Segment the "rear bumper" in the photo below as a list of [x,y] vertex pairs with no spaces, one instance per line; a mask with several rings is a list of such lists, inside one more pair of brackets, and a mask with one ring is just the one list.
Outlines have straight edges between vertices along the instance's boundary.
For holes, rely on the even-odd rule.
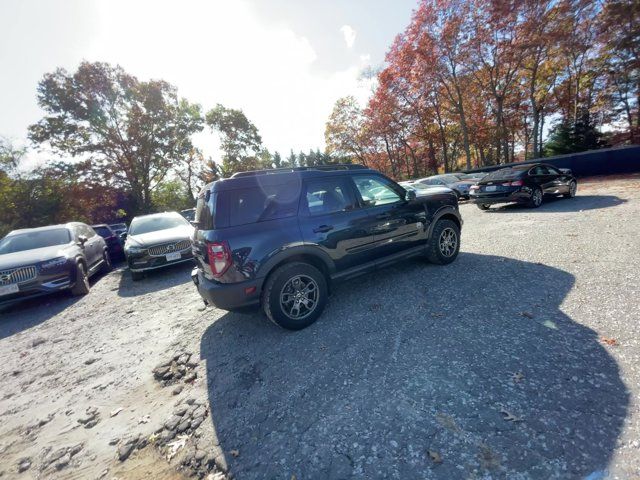
[[477,204],[484,204],[488,205],[500,203],[525,203],[530,201],[531,197],[530,192],[522,190],[519,190],[511,193],[503,192],[498,192],[495,194],[488,194],[484,193],[476,194],[470,194],[470,202]]
[[264,280],[263,278],[228,284],[216,282],[208,279],[204,276],[201,270],[194,268],[191,275],[193,282],[204,301],[208,305],[212,305],[218,308],[231,311],[251,307],[258,306],[260,302],[260,296]]

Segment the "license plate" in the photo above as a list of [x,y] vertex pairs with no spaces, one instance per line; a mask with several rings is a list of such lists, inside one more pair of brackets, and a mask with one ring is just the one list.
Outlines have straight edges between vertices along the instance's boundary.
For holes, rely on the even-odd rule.
[[12,285],[0,286],[0,296],[7,295],[14,293],[18,293],[19,289],[17,284],[10,284]]
[[489,192],[494,191],[496,191],[496,187],[495,185],[493,186],[486,186],[485,191]]
[[179,252],[172,252],[174,253],[170,253],[166,254],[166,259],[167,261],[171,261],[180,260],[181,258],[181,253]]

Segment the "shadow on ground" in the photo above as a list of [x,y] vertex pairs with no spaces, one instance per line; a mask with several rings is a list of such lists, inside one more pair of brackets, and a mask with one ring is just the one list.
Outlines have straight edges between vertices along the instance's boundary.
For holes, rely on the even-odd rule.
[[237,478],[443,478],[579,478],[606,468],[626,416],[629,399],[616,364],[591,330],[574,322],[558,308],[574,283],[573,276],[563,270],[501,257],[462,253],[455,263],[444,268],[410,261],[366,278],[338,286],[322,318],[308,329],[293,333],[278,328],[259,315],[226,314],[210,326],[201,339],[201,356],[206,362],[211,417],[226,463]]
[[602,209],[621,205],[627,201],[613,195],[579,195],[571,199],[566,199],[562,197],[549,196],[545,196],[543,203],[539,208],[531,208],[525,205],[519,204],[510,204],[493,206],[486,212],[491,213],[502,213],[513,212],[519,210],[525,210],[532,213],[573,212],[588,210]]
[[167,289],[192,281],[190,273],[195,265],[190,262],[186,262],[147,272],[143,278],[137,281],[133,281],[129,269],[125,267],[122,271],[118,291],[118,295],[122,297],[133,297]]
[[[0,307],[0,339],[5,338],[20,332],[31,328],[59,314],[74,304],[82,298],[81,296],[73,296],[69,290],[64,290],[53,294],[24,300],[10,306]],[[90,278],[90,283],[92,288],[105,276],[101,271]],[[90,291],[89,296],[93,293]]]

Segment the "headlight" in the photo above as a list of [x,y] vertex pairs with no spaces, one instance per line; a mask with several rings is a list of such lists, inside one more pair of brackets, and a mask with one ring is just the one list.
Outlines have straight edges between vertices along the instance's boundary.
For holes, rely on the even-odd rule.
[[139,247],[135,246],[131,246],[126,248],[126,253],[129,254],[137,254],[144,253],[146,250],[146,248]]
[[67,262],[67,258],[65,257],[58,257],[51,260],[45,262],[41,264],[41,268],[42,270],[46,270],[56,268],[62,266]]

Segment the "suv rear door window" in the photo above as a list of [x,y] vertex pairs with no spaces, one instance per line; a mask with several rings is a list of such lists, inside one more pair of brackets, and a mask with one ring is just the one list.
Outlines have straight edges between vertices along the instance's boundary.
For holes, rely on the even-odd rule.
[[310,215],[320,215],[334,213],[353,209],[355,203],[350,193],[348,185],[344,178],[340,177],[328,177],[309,180],[306,184],[302,207],[303,213]]
[[277,185],[263,185],[258,188],[251,188],[226,191],[219,194],[224,198],[229,214],[229,226],[235,226],[270,220],[295,216],[298,210],[299,192],[299,183],[288,183]]

